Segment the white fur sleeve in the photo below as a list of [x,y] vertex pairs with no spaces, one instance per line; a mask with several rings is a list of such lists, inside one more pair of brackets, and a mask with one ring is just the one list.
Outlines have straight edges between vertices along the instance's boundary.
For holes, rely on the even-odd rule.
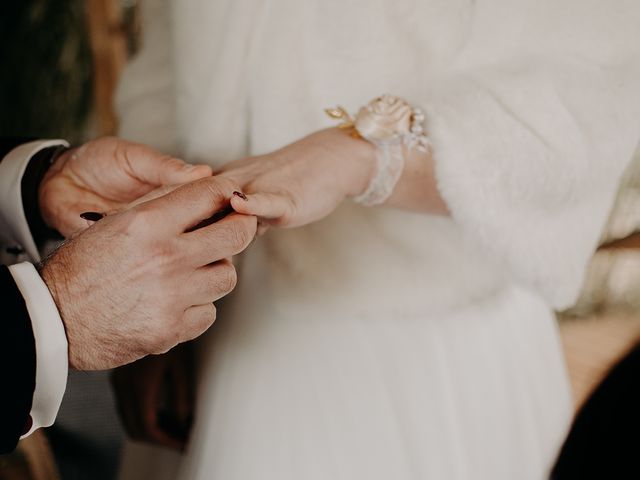
[[615,197],[622,172],[628,164],[640,139],[640,71],[637,26],[629,30],[628,43],[611,44],[610,37],[603,39],[605,47],[598,49],[586,42],[582,56],[575,41],[563,50],[563,43],[549,41],[549,55],[545,55],[544,48],[530,49],[531,56],[514,49],[514,55],[496,55],[491,62],[461,63],[436,83],[425,106],[428,114],[427,126],[432,140],[439,187],[455,219],[478,247],[478,253],[492,255],[515,281],[538,292],[557,309],[569,307],[577,298],[588,261],[595,249]]
[[145,0],[142,4],[142,48],[124,70],[116,96],[116,107],[119,117],[119,135],[127,139],[147,144],[161,151],[176,155],[178,151],[176,131],[174,81],[172,51],[172,25],[170,16],[171,8],[169,0]]

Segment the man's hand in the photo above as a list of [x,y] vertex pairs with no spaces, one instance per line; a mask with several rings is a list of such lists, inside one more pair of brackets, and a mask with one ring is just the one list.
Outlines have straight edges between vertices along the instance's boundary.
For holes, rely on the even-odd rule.
[[193,227],[229,205],[228,200],[237,186],[225,179],[209,177],[180,187],[163,196],[140,204],[126,211],[105,217],[65,244],[44,263],[41,274],[52,294],[65,325],[69,348],[69,361],[72,368],[86,370],[113,368],[136,360],[148,354],[164,353],[177,344],[200,336],[215,320],[214,301],[229,293],[236,284],[235,270],[228,258],[244,250],[254,237],[256,230],[256,217],[233,214],[213,224],[191,231]]
[[80,213],[87,211],[109,212],[122,207],[160,186],[183,184],[211,175],[211,168],[204,165],[189,165],[176,158],[161,154],[146,146],[129,142],[111,137],[106,137],[91,141],[80,147],[67,151],[58,158],[46,174],[40,186],[39,203],[42,216],[45,222],[66,237],[77,231],[86,227],[86,222],[79,217]]

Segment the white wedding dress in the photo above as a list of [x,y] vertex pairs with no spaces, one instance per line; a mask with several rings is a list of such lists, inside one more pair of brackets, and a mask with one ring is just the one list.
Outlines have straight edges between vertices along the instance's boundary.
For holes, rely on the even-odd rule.
[[591,0],[168,0],[146,1],[144,50],[126,71],[119,95],[123,135],[216,166],[245,155],[270,151],[330,124],[322,108],[340,104],[352,111],[386,91],[403,97],[426,110],[441,191],[453,214],[451,219],[346,203],[327,219],[304,228],[272,231],[255,243],[243,257],[237,291],[221,308],[216,324],[202,340],[197,415],[187,455],[182,456],[151,447],[130,445],[125,455],[122,478],[225,480],[542,479],[547,475],[570,423],[572,403],[553,310],[571,305],[580,289],[585,267],[595,247],[613,201],[619,179],[640,139],[639,3],[635,0],[604,2]]

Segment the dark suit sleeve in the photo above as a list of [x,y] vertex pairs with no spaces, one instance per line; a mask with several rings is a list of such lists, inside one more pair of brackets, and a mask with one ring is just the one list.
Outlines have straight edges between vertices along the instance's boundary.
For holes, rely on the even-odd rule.
[[27,308],[22,296],[10,272],[6,266],[0,266],[0,293],[1,297],[0,332],[0,381],[2,385],[0,392],[0,453],[7,453],[14,450],[20,436],[27,432],[31,428],[30,414],[35,387],[36,359],[35,341]]
[[[29,431],[32,422],[30,415],[35,387],[36,365],[36,346],[30,317],[24,300],[8,268],[0,264],[0,386],[0,454],[14,450],[20,437]],[[30,161],[22,178],[21,185],[23,206],[31,232],[36,242],[44,240],[50,233],[40,216],[38,205],[38,187],[52,160],[59,151],[58,146],[41,150]],[[12,149],[33,139],[27,138],[0,138],[0,163]]]
[[551,477],[554,480],[595,479],[640,479],[640,463],[637,458],[640,447],[640,343],[623,359],[616,365],[595,391],[578,414],[570,433],[563,447]]

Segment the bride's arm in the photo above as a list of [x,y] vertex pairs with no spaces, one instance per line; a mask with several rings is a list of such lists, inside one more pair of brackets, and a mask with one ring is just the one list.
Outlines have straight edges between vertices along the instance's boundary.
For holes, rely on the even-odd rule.
[[[375,172],[376,150],[372,144],[360,138],[354,138],[349,131],[336,128],[329,128],[312,134],[279,150],[266,155],[245,159],[226,165],[221,172],[243,186],[247,199],[234,198],[233,205],[239,211],[260,216],[266,221],[277,226],[295,227],[315,221],[327,215],[342,201],[363,193]],[[406,161],[402,175],[392,194],[384,204],[388,206],[432,214],[447,214],[448,210],[436,187],[433,160],[430,153],[423,153],[416,150],[407,150],[405,155]]]
[[[409,153],[402,176],[386,206],[439,214],[448,212],[480,250],[500,263],[512,280],[542,294],[555,308],[566,308],[576,297],[587,261],[593,253],[616,192],[620,176],[630,160],[640,136],[640,44],[634,41],[640,9],[634,2],[625,2],[626,12],[583,5],[573,13],[555,19],[555,28],[545,27],[548,17],[539,17],[536,25],[527,25],[525,38],[499,49],[468,55],[464,53],[426,89],[422,98],[409,98],[426,114],[426,130],[432,142],[431,154]],[[332,129],[316,133],[277,152],[227,167],[228,173],[246,187],[249,199],[233,198],[232,205],[241,212],[259,214],[275,225],[296,226],[323,218],[346,198],[362,193],[375,171],[375,148],[365,141],[349,137],[347,132]],[[470,41],[470,48],[481,49]]]
[[[403,147],[404,167],[399,180],[388,199],[383,204],[384,206],[408,210],[428,214],[449,215],[449,210],[437,186],[435,163],[430,150],[424,151]],[[335,128],[316,133],[318,137],[331,146],[333,154],[336,158],[336,170],[345,182],[349,182],[345,186],[346,197],[352,198],[362,194],[375,174],[376,158],[376,148],[371,143],[353,135],[353,131]]]

